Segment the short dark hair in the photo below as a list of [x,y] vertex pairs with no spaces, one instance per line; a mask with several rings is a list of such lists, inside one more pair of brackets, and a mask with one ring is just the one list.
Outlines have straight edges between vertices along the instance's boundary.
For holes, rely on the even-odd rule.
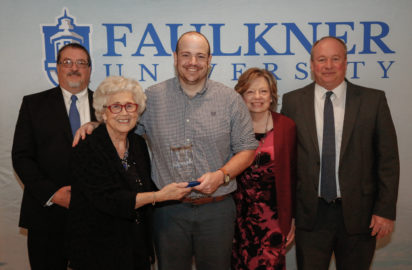
[[211,52],[210,51],[210,45],[208,40],[202,33],[195,31],[190,31],[188,32],[187,32],[181,35],[178,40],[176,44],[175,52],[178,53],[179,45],[179,44],[181,40],[185,35],[194,34],[201,36],[206,42],[208,47],[208,54],[209,56]]
[[63,51],[67,48],[71,48],[80,49],[84,51],[86,53],[87,57],[88,66],[90,67],[91,65],[91,59],[90,55],[88,51],[85,47],[78,43],[70,43],[63,46],[63,47],[59,49],[57,57],[57,61],[55,61],[59,64],[61,59],[61,55]]
[[310,55],[311,56],[311,60],[313,60],[313,51],[316,46],[322,41],[326,39],[332,39],[338,41],[344,48],[344,53],[346,58],[347,54],[347,47],[344,41],[336,37],[332,36],[325,36],[315,42],[312,47]]

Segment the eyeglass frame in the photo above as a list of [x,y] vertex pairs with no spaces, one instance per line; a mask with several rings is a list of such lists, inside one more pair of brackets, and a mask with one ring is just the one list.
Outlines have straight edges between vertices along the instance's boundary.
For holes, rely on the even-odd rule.
[[249,89],[245,91],[242,95],[244,97],[252,97],[256,95],[256,93],[259,93],[259,96],[270,96],[271,94],[269,89],[263,89],[253,90]]
[[[136,103],[132,103],[128,102],[129,103],[123,104],[115,103],[107,106],[105,105],[102,107],[109,109],[110,112],[114,114],[118,114],[122,112],[124,107],[124,110],[129,113],[133,113],[137,111],[139,106],[140,105]],[[112,109],[113,106],[120,106],[121,110],[117,112],[113,112]],[[135,109],[132,111],[130,111],[125,107],[129,105],[135,105]]]
[[91,66],[91,63],[86,60],[82,59],[79,59],[74,61],[70,59],[64,59],[64,60],[59,62],[58,64],[59,64],[66,68],[72,68],[74,63],[78,68],[86,68]]

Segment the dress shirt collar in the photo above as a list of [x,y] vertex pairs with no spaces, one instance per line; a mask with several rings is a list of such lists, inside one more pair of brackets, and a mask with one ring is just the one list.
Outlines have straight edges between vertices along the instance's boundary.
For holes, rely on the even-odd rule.
[[[87,88],[85,88],[85,89],[81,91],[76,94],[75,94],[80,102],[87,98]],[[73,95],[72,93],[65,89],[60,86],[60,87],[62,90],[63,95],[65,99],[66,100],[70,100],[72,95]]]
[[319,97],[320,99],[324,100],[328,91],[333,91],[333,95],[331,95],[331,98],[332,100],[337,99],[342,99],[346,93],[347,84],[345,80],[335,88],[331,90],[328,90],[316,83],[315,86],[315,96]]
[[[209,79],[207,77],[203,88],[199,92],[198,91],[194,97],[198,95],[203,95],[206,91],[208,88],[209,83]],[[176,88],[180,90],[183,94],[187,95],[184,91],[181,85],[178,77],[176,75],[174,82],[175,80],[175,85],[177,86]]]

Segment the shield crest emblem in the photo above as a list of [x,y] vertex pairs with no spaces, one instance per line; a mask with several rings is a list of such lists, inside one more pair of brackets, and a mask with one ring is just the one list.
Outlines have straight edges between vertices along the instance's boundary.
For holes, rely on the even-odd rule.
[[63,14],[59,17],[57,17],[57,25],[41,25],[43,35],[44,51],[44,69],[50,82],[56,87],[58,84],[56,62],[59,49],[65,45],[71,43],[78,43],[85,47],[90,53],[90,41],[89,37],[91,32],[91,25],[76,25],[74,17],[69,16],[67,9],[63,8]]

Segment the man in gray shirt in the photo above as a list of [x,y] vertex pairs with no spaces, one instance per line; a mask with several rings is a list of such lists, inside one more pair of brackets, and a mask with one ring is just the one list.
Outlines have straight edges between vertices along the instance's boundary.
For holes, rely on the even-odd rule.
[[152,176],[157,187],[161,188],[171,182],[198,180],[200,183],[182,203],[163,205],[156,208],[154,215],[154,239],[159,262],[159,269],[191,269],[193,255],[197,270],[208,269],[229,269],[235,217],[235,205],[230,195],[236,188],[236,181],[230,181],[253,161],[254,150],[257,146],[249,113],[242,99],[234,90],[219,83],[207,79],[211,58],[209,43],[201,33],[189,32],[182,35],[178,41],[174,55],[174,63],[177,77],[147,88],[147,108],[140,121],[139,132],[145,132],[152,152]]
[[200,182],[186,198],[181,201],[157,204],[154,214],[154,240],[160,270],[191,270],[194,257],[197,270],[222,269],[226,270],[230,268],[230,262],[236,210],[231,194],[236,188],[236,181],[233,179],[253,162],[254,152],[258,144],[254,137],[252,124],[249,112],[240,95],[230,88],[207,78],[211,61],[210,46],[205,36],[196,32],[187,32],[179,38],[174,55],[174,64],[177,76],[146,89],[147,107],[139,122],[138,133],[146,134],[152,154],[152,178],[159,189],[172,182],[193,181]]

